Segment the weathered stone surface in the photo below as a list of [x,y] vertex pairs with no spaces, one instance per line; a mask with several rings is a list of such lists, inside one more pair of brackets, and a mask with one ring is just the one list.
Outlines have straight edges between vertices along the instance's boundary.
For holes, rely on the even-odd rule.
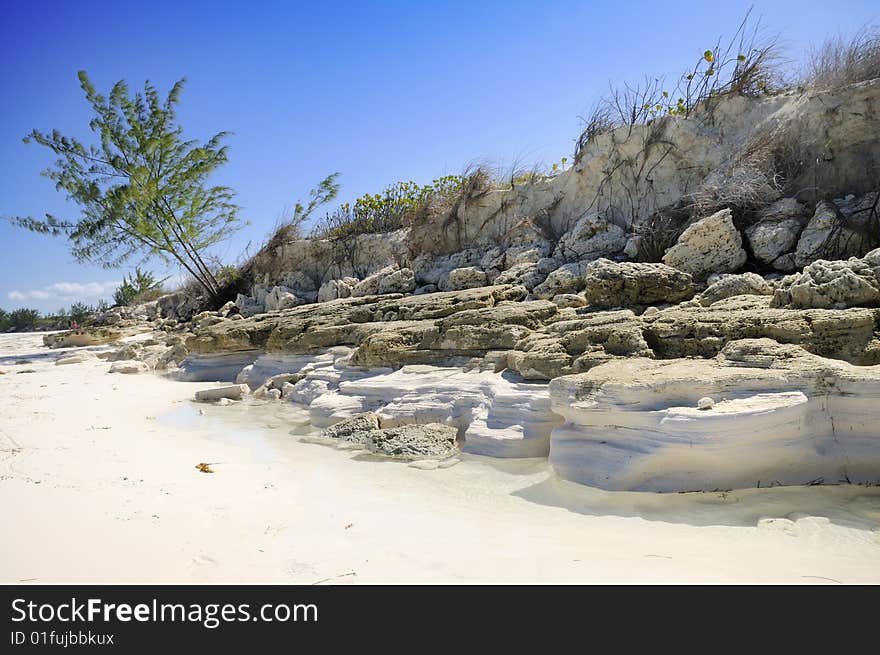
[[803,227],[802,221],[798,219],[786,219],[779,221],[764,220],[746,229],[745,234],[755,258],[763,264],[771,265],[783,255],[790,252],[794,248]]
[[145,362],[134,360],[123,360],[112,363],[108,373],[131,374],[137,374],[149,372],[150,368]]
[[704,279],[712,273],[735,272],[746,262],[747,255],[742,246],[742,237],[733,223],[730,210],[724,209],[689,226],[680,236],[676,244],[666,252],[662,259],[665,264],[689,273],[696,279]]
[[774,291],[764,278],[754,273],[746,273],[738,275],[725,275],[708,287],[700,296],[699,301],[704,306],[708,306],[715,302],[731,297],[741,295],[771,295]]
[[846,207],[846,214],[836,202],[821,201],[817,204],[815,213],[801,234],[795,252],[795,262],[798,267],[803,267],[818,259],[833,260],[844,260],[851,257],[859,257],[878,245],[876,223],[876,218],[869,211],[875,197],[875,194],[867,194],[860,203],[849,197],[837,202]]
[[569,231],[563,234],[554,252],[554,256],[561,259],[568,259],[591,260],[602,257],[607,257],[622,252],[627,243],[627,237],[623,229],[594,213],[587,213],[579,218]]
[[166,295],[157,299],[157,312],[160,317],[178,320],[187,321],[196,313],[201,309],[204,304],[204,299],[196,296],[192,293],[187,291],[182,291]]
[[287,287],[281,286],[274,286],[265,297],[265,306],[267,311],[279,311],[300,305],[305,303],[304,299],[300,298]]
[[691,275],[666,265],[657,263],[634,263],[630,262],[618,263],[605,259],[599,259],[589,264],[584,275],[585,287],[584,296],[590,305],[596,307],[615,307],[662,302],[676,303],[691,298],[694,293]]
[[422,424],[411,424],[370,432],[364,444],[371,453],[387,457],[406,460],[418,460],[428,458],[445,459],[458,453],[458,449],[456,441],[457,431],[454,427],[438,423]]
[[196,392],[194,397],[197,402],[213,402],[225,398],[232,400],[239,400],[250,392],[249,387],[245,384],[235,384],[226,386],[202,390]]
[[347,278],[345,279],[328,281],[321,285],[318,291],[317,302],[325,302],[339,298],[346,298],[351,295],[352,287],[357,284],[357,280],[353,278]]
[[644,337],[658,358],[699,357],[713,357],[729,342],[734,340],[767,337],[782,343],[800,345],[809,352],[826,357],[844,360],[856,364],[880,364],[880,356],[875,335],[876,310],[858,308],[843,310],[811,309],[795,310],[770,307],[771,296],[739,296],[719,301],[708,307],[696,306],[668,308],[651,317],[642,317]]
[[[597,367],[584,374],[557,378],[550,383],[552,406],[567,422],[552,431],[550,460],[560,477],[609,490],[670,491],[712,490],[788,484],[855,482],[876,483],[880,478],[880,450],[877,443],[875,406],[880,399],[880,367],[858,367],[808,354],[796,345],[781,345],[767,338],[732,342],[714,359],[661,361],[638,358]],[[710,407],[700,401],[704,396],[714,400]]]
[[574,262],[560,266],[549,273],[544,282],[534,287],[533,294],[537,299],[549,299],[561,294],[578,293],[584,289],[585,281],[585,275],[589,262]]
[[[732,339],[770,337],[784,343],[798,344],[811,352],[860,364],[880,363],[880,344],[875,335],[876,309],[799,309],[772,307],[770,296],[740,295],[719,300],[707,307],[691,302],[636,316],[632,311],[590,311],[561,308],[549,300],[520,302],[526,292],[522,287],[488,287],[471,290],[399,297],[389,296],[342,299],[200,328],[186,343],[191,353],[182,369],[221,352],[224,359],[239,352],[242,358],[262,350],[272,353],[317,354],[337,345],[355,348],[351,365],[365,367],[397,367],[412,364],[461,364],[497,351],[493,366],[508,367],[527,379],[542,380],[584,371],[609,360],[630,357],[713,357]],[[216,381],[218,363],[211,363],[208,370]]]
[[456,428],[441,423],[407,424],[394,427],[382,427],[378,414],[364,413],[342,421],[325,429],[320,436],[326,439],[337,439],[345,442],[358,443],[372,453],[386,457],[407,460],[442,459],[450,457],[458,452]]
[[101,345],[113,343],[124,337],[133,335],[143,331],[143,328],[136,327],[128,328],[102,327],[91,327],[43,335],[43,344],[50,348],[62,348]]
[[386,275],[380,279],[378,286],[378,294],[386,294],[397,293],[408,294],[414,291],[416,287],[414,272],[408,268],[402,268]]
[[499,274],[499,276],[494,280],[494,284],[509,284],[520,285],[531,291],[537,286],[545,281],[550,272],[559,266],[555,260],[548,258],[543,258],[535,262],[525,262],[514,265]]
[[410,293],[416,289],[414,272],[410,269],[402,269],[395,264],[384,268],[354,285],[351,291],[351,297],[359,297],[395,293]]
[[587,306],[587,301],[583,296],[575,294],[560,294],[552,297],[552,302],[560,308],[575,308]]
[[96,358],[94,354],[86,351],[83,351],[65,356],[60,358],[55,361],[56,366],[82,363],[95,360]]
[[779,307],[810,308],[834,308],[841,309],[849,307],[880,305],[880,248],[860,259],[852,258],[846,261],[832,261],[818,260],[805,267],[802,272],[785,277],[774,294],[773,305]]
[[441,278],[439,286],[442,291],[455,291],[486,286],[487,282],[486,273],[478,268],[474,267],[464,267],[451,270],[448,274]]

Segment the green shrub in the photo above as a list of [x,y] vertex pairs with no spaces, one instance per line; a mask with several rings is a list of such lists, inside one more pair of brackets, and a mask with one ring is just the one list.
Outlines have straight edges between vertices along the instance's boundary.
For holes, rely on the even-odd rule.
[[151,272],[145,272],[136,266],[135,272],[129,277],[124,277],[122,283],[116,290],[114,294],[114,301],[116,305],[125,306],[154,299],[163,294],[162,285],[167,278],[158,281]]

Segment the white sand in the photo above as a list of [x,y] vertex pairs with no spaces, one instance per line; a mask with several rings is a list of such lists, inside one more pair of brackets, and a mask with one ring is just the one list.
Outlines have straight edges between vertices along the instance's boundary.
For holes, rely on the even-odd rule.
[[[690,494],[609,493],[556,480],[544,460],[500,460],[471,456],[450,469],[426,471],[298,441],[290,432],[302,434],[304,413],[283,402],[259,406],[197,406],[187,399],[210,384],[173,382],[151,375],[110,375],[103,360],[55,367],[60,352],[42,348],[40,335],[0,335],[0,432],[0,583],[112,582],[445,583],[473,582],[532,583],[880,583],[880,489],[854,486],[759,489],[726,493]],[[198,462],[215,463],[213,475],[195,470]],[[15,365],[20,356],[34,363]]]

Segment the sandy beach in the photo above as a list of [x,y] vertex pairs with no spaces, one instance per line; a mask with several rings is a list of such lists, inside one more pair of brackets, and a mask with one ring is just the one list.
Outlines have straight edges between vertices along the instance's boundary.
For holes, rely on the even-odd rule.
[[[109,363],[99,359],[56,367],[55,360],[71,350],[48,350],[38,334],[0,335],[0,519],[3,525],[1,583],[290,583],[313,584],[402,583],[880,583],[880,488],[860,486],[781,487],[728,492],[673,494],[606,492],[556,479],[545,459],[503,460],[466,454],[453,468],[426,471],[298,440],[309,431],[306,412],[287,402],[217,406],[192,404],[193,393],[213,384],[176,382],[153,375],[108,375]],[[201,473],[195,465],[208,462],[215,473]]]

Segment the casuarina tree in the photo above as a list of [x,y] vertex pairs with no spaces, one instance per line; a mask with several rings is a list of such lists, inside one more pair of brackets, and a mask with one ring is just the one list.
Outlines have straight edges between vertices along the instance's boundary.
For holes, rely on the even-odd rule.
[[13,223],[39,233],[67,236],[74,256],[79,260],[99,263],[109,268],[118,267],[135,256],[142,260],[154,255],[176,262],[188,271],[214,301],[220,296],[220,286],[211,267],[206,262],[206,250],[240,228],[231,188],[207,184],[209,176],[227,161],[226,132],[220,132],[204,143],[185,139],[175,114],[185,80],[177,81],[163,101],[154,86],[146,81],[143,92],[132,96],[125,81],[116,82],[107,97],[97,92],[84,70],[79,72],[79,81],[95,114],[88,125],[97,137],[97,144],[87,145],[56,130],[46,133],[35,130],[23,140],[49,147],[58,157],[53,167],[43,172],[80,208],[80,216],[72,221],[47,214],[43,220],[26,217],[11,218]]

